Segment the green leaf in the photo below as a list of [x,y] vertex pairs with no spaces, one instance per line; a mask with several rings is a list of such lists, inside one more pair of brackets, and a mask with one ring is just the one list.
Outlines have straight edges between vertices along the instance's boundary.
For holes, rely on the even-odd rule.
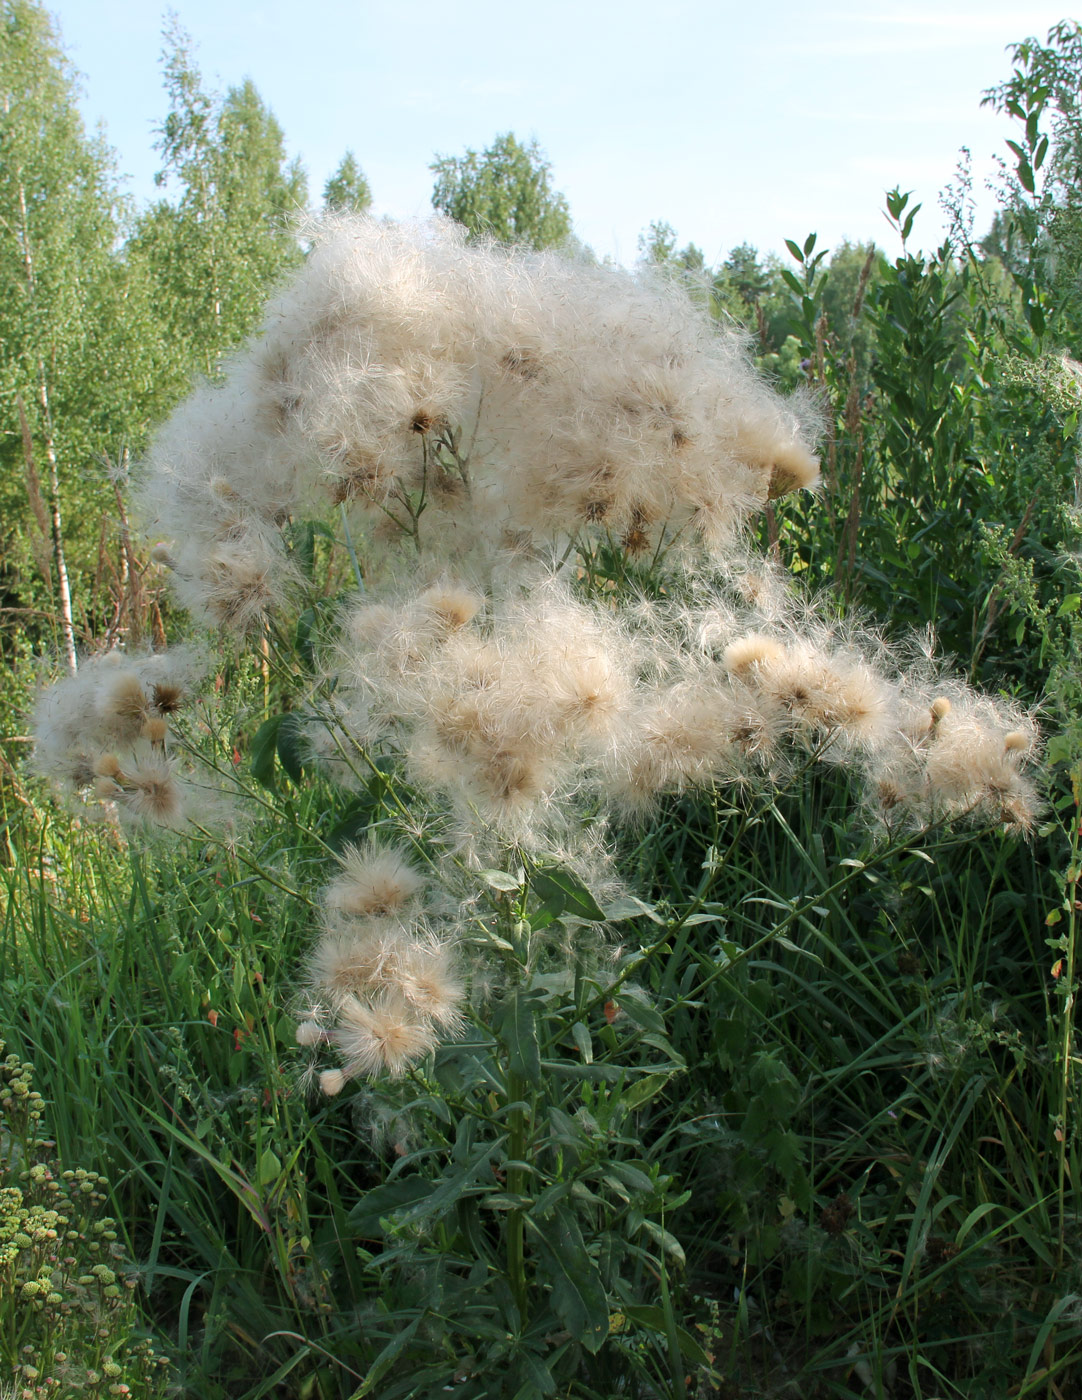
[[[655,1306],[630,1304],[623,1307],[624,1316],[639,1327],[665,1335],[667,1331],[666,1317],[663,1309]],[[700,1366],[710,1366],[710,1358],[697,1341],[684,1328],[676,1326],[676,1334],[680,1350],[684,1357],[693,1364]]]
[[263,722],[252,739],[250,747],[250,769],[253,777],[263,786],[272,791],[276,790],[275,761],[278,733],[284,715],[275,715]]
[[682,1267],[686,1265],[685,1253],[681,1244],[672,1233],[665,1229],[655,1221],[644,1217],[641,1227],[659,1246],[666,1253],[676,1260]]
[[362,1237],[373,1237],[380,1232],[382,1219],[392,1215],[401,1208],[414,1205],[431,1195],[436,1185],[431,1180],[418,1176],[396,1178],[365,1193],[349,1213],[348,1220],[351,1227]]
[[670,1072],[649,1074],[638,1080],[625,1091],[621,1099],[622,1106],[629,1111],[633,1111],[655,1097],[678,1071],[674,1070]]
[[655,1188],[655,1183],[649,1175],[639,1167],[627,1162],[615,1161],[609,1164],[609,1172],[625,1185],[635,1192],[641,1194],[653,1195]]
[[282,1173],[282,1165],[280,1160],[274,1152],[268,1148],[262,1154],[259,1160],[257,1179],[259,1185],[264,1186],[278,1181]]
[[365,832],[372,823],[378,802],[367,792],[352,799],[326,837],[327,844],[336,852]]
[[605,914],[585,884],[574,874],[565,868],[554,866],[536,868],[531,877],[531,886],[555,918],[566,912],[586,921],[605,922]]
[[478,877],[485,883],[495,890],[502,892],[517,892],[521,887],[523,878],[514,876],[504,871],[488,869],[478,872]]
[[664,922],[653,906],[634,896],[625,896],[614,901],[605,907],[604,914],[606,922],[618,922],[637,917],[645,917],[658,924]]
[[565,1060],[541,1060],[541,1066],[549,1075],[588,1080],[615,1083],[624,1078],[624,1071],[615,1065],[596,1061],[592,1065],[580,1064]]
[[817,234],[813,232],[809,234],[805,241],[803,248],[803,256],[805,259],[810,256],[815,247],[817,239]]
[[551,1305],[572,1336],[594,1354],[598,1351],[608,1336],[609,1312],[607,1295],[596,1265],[586,1250],[578,1224],[569,1206],[556,1205],[552,1220],[540,1225],[529,1216],[524,1218],[534,1237],[539,1267],[538,1272],[551,1286]]
[[537,1397],[551,1394],[556,1388],[556,1383],[548,1366],[528,1349],[522,1348],[517,1352],[517,1358],[523,1370],[527,1375],[527,1380],[515,1395],[513,1400],[536,1400]]
[[508,1068],[511,1074],[518,1074],[529,1083],[537,1083],[541,1076],[541,1068],[536,1023],[535,1000],[516,986],[506,1000],[502,1028],[502,1035],[508,1051]]
[[804,259],[804,255],[799,245],[793,240],[786,238],[785,243],[790,253],[797,262],[803,263]]
[[986,1201],[979,1204],[969,1213],[956,1232],[955,1237],[955,1244],[961,1247],[974,1226],[988,1214],[995,1210],[1004,1208],[998,1203]]
[[304,610],[297,619],[294,637],[294,650],[301,658],[309,669],[313,669],[315,657],[313,644],[318,620],[318,614],[315,608],[310,607]]
[[643,1000],[630,989],[625,987],[619,1003],[620,1008],[631,1022],[645,1030],[664,1034],[667,1028],[663,1017],[650,1005]]
[[282,715],[277,733],[276,750],[283,769],[294,784],[299,784],[303,778],[302,741],[303,725],[299,717],[291,713]]
[[425,1312],[420,1312],[408,1325],[396,1331],[392,1337],[368,1368],[362,1385],[352,1392],[350,1400],[359,1400],[368,1395],[391,1368],[412,1339],[425,1316]]
[[792,272],[788,269],[781,269],[781,276],[787,287],[798,297],[802,297],[804,292],[804,287]]
[[593,1063],[593,1048],[592,1039],[586,1026],[581,1021],[576,1021],[572,1026],[572,1036],[585,1064]]

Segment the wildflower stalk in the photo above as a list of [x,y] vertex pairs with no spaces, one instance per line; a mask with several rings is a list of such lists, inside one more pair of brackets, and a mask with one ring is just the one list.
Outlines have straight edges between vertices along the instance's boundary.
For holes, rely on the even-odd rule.
[[[512,1106],[509,1117],[509,1160],[507,1174],[507,1188],[512,1197],[524,1195],[526,1184],[525,1154],[526,1150],[526,1117],[523,1099],[525,1084],[521,1075],[510,1070],[507,1077],[507,1090]],[[509,1212],[507,1227],[507,1258],[509,1283],[522,1324],[525,1325],[527,1298],[524,1239],[525,1231],[525,1210],[520,1205]]]
[[1060,974],[1063,996],[1060,1018],[1059,1067],[1057,1194],[1058,1222],[1057,1265],[1062,1268],[1064,1262],[1067,1219],[1067,1206],[1069,1118],[1074,1057],[1073,1052],[1073,1023],[1076,994],[1076,958],[1079,903],[1078,890],[1082,877],[1080,862],[1082,838],[1082,805],[1080,801],[1079,782],[1076,775],[1071,813],[1072,832],[1069,865],[1066,873],[1064,906],[1066,917],[1066,928],[1059,942],[1063,955]]
[[365,588],[362,574],[351,533],[348,513],[344,501],[339,508],[345,545],[348,553],[359,593],[364,594]]
[[[506,1089],[509,1107],[509,1128],[507,1188],[512,1198],[525,1196],[527,1181],[527,1143],[526,1076],[523,1072],[525,1046],[511,1042],[520,1024],[520,1008],[517,1004],[513,1022],[503,1022],[511,1031],[506,1036]],[[524,880],[522,888],[509,911],[512,926],[506,931],[513,950],[507,957],[511,982],[510,996],[518,1002],[530,967],[530,926],[525,917],[529,888],[529,880]],[[507,1225],[507,1262],[509,1283],[523,1328],[527,1317],[527,1287],[525,1261],[525,1210],[519,1206],[509,1211]],[[505,858],[504,864],[513,863]]]

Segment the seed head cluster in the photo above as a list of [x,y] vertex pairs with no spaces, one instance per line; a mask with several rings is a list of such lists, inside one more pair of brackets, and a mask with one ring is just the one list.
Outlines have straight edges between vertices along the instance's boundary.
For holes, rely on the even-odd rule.
[[697,586],[693,602],[615,603],[575,596],[573,580],[549,576],[508,599],[489,598],[455,629],[426,627],[427,595],[358,605],[347,620],[337,661],[337,727],[345,746],[362,736],[364,745],[400,756],[418,787],[444,795],[465,836],[481,830],[541,851],[597,810],[649,815],[665,795],[693,787],[782,781],[810,759],[844,765],[865,782],[870,809],[888,826],[970,817],[1028,830],[1039,805],[1026,768],[1037,747],[1036,729],[1027,715],[937,674],[929,662],[903,664],[872,634],[819,619],[772,579],[765,599],[750,602],[739,574],[724,583]]
[[191,792],[173,753],[172,736],[175,719],[189,701],[205,670],[196,652],[184,647],[165,652],[139,655],[115,651],[86,659],[77,672],[41,692],[34,715],[36,769],[70,793],[90,793],[101,802],[113,802],[122,818],[142,827],[180,828],[186,820]]
[[443,561],[547,545],[572,536],[605,533],[633,553],[648,553],[664,535],[720,549],[745,517],[771,496],[816,482],[819,467],[809,444],[810,405],[775,395],[751,368],[739,338],[722,333],[672,284],[557,256],[469,244],[448,224],[399,225],[342,217],[312,229],[313,247],[300,276],[271,303],[261,333],[231,366],[223,384],[202,388],[176,413],[151,452],[145,498],[153,529],[175,541],[166,552],[184,605],[213,622],[243,632],[280,601],[292,578],[280,534],[285,521],[342,503],[366,518],[376,538]]
[[[1039,746],[1031,717],[939,673],[926,655],[901,658],[876,637],[800,600],[785,576],[742,552],[738,527],[772,496],[815,484],[814,415],[803,400],[778,396],[754,372],[741,346],[669,281],[543,254],[468,243],[445,224],[396,225],[343,216],[311,228],[312,253],[220,382],[199,389],[162,431],[148,459],[143,498],[159,561],[172,570],[178,599],[201,620],[239,634],[259,628],[298,583],[287,542],[296,520],[346,515],[366,590],[344,613],[305,725],[308,752],[334,780],[358,786],[386,758],[436,815],[446,851],[488,867],[511,848],[538,858],[601,852],[614,819],[646,819],[667,795],[694,788],[780,783],[811,761],[841,764],[863,784],[868,811],[885,827],[968,818],[1028,830],[1040,805],[1028,770]],[[330,1095],[359,1075],[400,1074],[461,1025],[466,987],[434,886],[396,844],[370,841],[346,851],[321,900],[320,934],[306,969],[311,1012],[297,1030],[300,1043],[338,1052],[319,1082]],[[170,727],[195,680],[182,654],[95,660],[42,696],[37,715],[37,765],[70,789],[91,790],[137,822],[181,826],[189,803],[170,746]]]
[[386,1072],[395,1077],[436,1045],[441,1034],[454,1034],[461,1026],[464,989],[451,943],[426,911],[428,884],[399,848],[370,841],[344,851],[339,875],[324,891],[321,932],[308,963],[308,989],[313,1015],[298,1026],[297,1042],[308,1047],[328,1043],[339,1053],[342,1067],[324,1071],[319,1081],[325,1093],[337,1094],[351,1077]]

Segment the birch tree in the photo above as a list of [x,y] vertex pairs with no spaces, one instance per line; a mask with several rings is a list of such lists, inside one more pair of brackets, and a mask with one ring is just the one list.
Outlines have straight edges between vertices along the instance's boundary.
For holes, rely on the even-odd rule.
[[101,298],[112,284],[111,262],[118,231],[118,197],[109,153],[101,141],[87,135],[76,107],[76,83],[48,13],[32,0],[2,0],[0,40],[0,421],[2,428],[4,521],[34,521],[47,535],[47,580],[53,594],[61,650],[70,671],[77,666],[76,637],[64,507],[85,465],[91,425],[98,418],[113,366],[103,361],[96,331],[101,325]]
[[140,217],[128,253],[134,264],[143,266],[151,284],[162,331],[168,342],[186,347],[187,354],[174,365],[181,381],[172,387],[178,395],[191,368],[210,377],[217,374],[222,356],[250,331],[273,281],[301,259],[300,245],[292,230],[292,220],[304,207],[307,180],[299,162],[286,159],[283,131],[249,79],[227,91],[223,99],[205,87],[188,37],[174,21],[166,31],[163,58],[169,110],[159,131],[158,148],[163,165],[156,178],[164,196]]

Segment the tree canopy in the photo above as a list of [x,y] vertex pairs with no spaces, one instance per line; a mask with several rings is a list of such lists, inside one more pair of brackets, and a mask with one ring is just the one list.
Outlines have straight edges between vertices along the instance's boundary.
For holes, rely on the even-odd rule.
[[324,207],[329,211],[342,212],[365,213],[371,208],[372,195],[369,183],[352,150],[347,150],[342,160],[324,185],[323,196]]
[[565,244],[571,235],[571,220],[567,199],[552,187],[551,166],[535,140],[523,146],[510,131],[498,136],[483,153],[468,148],[463,156],[438,156],[429,168],[437,175],[432,197],[433,207],[466,227],[473,236],[492,236],[501,241],[523,243],[538,249]]

